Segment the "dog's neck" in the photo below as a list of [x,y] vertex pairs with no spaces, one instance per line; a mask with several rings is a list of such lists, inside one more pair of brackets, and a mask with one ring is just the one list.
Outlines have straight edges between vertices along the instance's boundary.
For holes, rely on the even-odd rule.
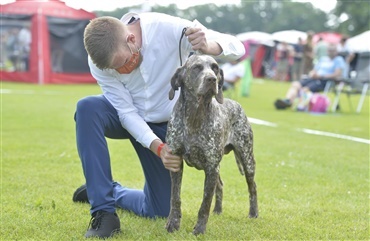
[[208,96],[198,97],[185,91],[182,91],[179,100],[181,103],[184,118],[185,122],[184,124],[188,127],[189,131],[196,131],[200,129],[202,125],[207,119],[211,110],[212,106],[211,104],[212,100],[212,96],[210,95]]

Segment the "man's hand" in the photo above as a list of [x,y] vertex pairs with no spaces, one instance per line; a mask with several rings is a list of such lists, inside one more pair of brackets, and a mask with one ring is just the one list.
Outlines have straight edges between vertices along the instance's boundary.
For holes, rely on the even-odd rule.
[[166,143],[159,151],[158,147],[162,144],[163,144],[161,140],[157,139],[156,139],[151,143],[150,148],[150,150],[154,153],[160,157],[166,169],[173,172],[178,172],[180,169],[183,161],[182,157],[172,154],[172,151],[168,145]]
[[170,171],[174,172],[178,172],[179,171],[183,161],[182,157],[175,155],[172,154],[172,150],[170,148],[166,143],[165,145],[160,152],[160,156],[165,167],[167,169]]
[[313,73],[312,75],[312,79],[320,79],[321,75],[320,77],[317,73]]
[[205,33],[201,28],[197,27],[188,27],[185,33],[185,35],[193,47],[191,48],[195,51],[199,51],[204,54],[207,54],[216,56],[222,53],[222,49],[218,43],[214,41],[207,41]]

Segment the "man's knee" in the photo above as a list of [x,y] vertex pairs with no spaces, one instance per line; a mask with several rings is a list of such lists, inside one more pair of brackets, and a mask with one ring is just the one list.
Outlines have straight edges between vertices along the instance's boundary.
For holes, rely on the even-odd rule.
[[296,89],[300,89],[302,86],[300,82],[298,81],[293,81],[291,85],[292,88]]
[[87,96],[89,97],[85,97],[77,102],[75,116],[74,115],[75,122],[77,117],[85,116],[89,116],[92,117],[94,113],[98,113],[104,105],[102,98],[105,98],[101,96]]
[[94,96],[90,96],[83,98],[78,101],[77,104],[76,112],[80,112],[82,111],[94,109],[94,105],[96,108],[96,102],[98,97]]

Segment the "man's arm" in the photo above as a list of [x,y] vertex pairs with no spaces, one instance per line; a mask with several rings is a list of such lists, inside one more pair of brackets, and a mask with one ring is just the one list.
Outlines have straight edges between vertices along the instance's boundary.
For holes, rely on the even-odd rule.
[[338,68],[335,69],[334,73],[325,75],[322,76],[321,79],[340,79],[342,76],[342,69],[338,67]]
[[182,161],[182,157],[175,155],[172,154],[172,151],[168,145],[163,143],[160,139],[156,139],[151,143],[150,148],[150,150],[154,153],[160,157],[166,169],[170,171],[175,172],[179,171],[181,166]]
[[235,37],[230,35],[219,33],[215,31],[211,30],[207,30],[201,27],[188,27],[185,33],[194,51],[199,51],[204,54],[207,54],[215,56],[219,56],[223,54],[225,57],[231,60],[235,60],[241,58],[245,53],[245,49],[242,43]]

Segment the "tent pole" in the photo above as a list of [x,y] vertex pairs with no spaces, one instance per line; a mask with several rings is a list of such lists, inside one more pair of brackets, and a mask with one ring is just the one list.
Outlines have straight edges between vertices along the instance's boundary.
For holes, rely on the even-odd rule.
[[42,9],[43,8],[39,7],[37,12],[38,16],[38,82],[40,85],[44,84],[44,72],[43,45],[42,26],[43,26],[42,15]]

